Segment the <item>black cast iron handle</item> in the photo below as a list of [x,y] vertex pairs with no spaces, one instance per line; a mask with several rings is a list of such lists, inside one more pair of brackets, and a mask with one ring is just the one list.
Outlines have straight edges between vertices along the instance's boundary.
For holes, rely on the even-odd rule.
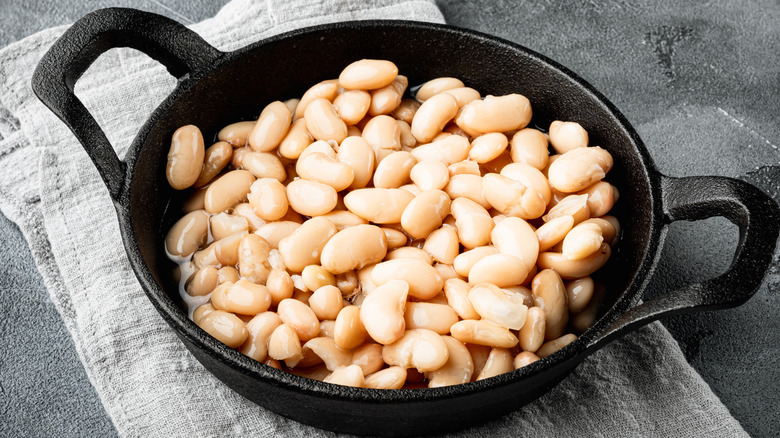
[[181,81],[187,77],[210,66],[222,53],[209,44],[197,34],[178,22],[160,15],[129,8],[108,8],[95,11],[81,18],[58,39],[42,58],[32,77],[32,88],[37,97],[70,128],[83,146],[97,168],[113,199],[119,201],[125,183],[127,171],[125,164],[119,159],[98,123],[74,93],[74,85],[91,64],[102,54],[113,48],[126,47],[137,49],[164,65],[170,73]]
[[725,217],[739,228],[739,239],[733,261],[725,273],[715,278],[690,285],[645,302],[622,315],[590,344],[590,348],[598,348],[623,335],[660,318],[682,313],[720,309],[738,306],[746,301],[757,291],[772,260],[780,229],[780,208],[770,197],[751,184],[731,178],[712,176],[677,178],[661,176],[661,189],[665,224],[680,220],[698,220],[716,216]]

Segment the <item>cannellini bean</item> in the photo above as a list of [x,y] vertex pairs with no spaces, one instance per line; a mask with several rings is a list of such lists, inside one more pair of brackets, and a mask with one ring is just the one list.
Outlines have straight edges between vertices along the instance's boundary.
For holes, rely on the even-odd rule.
[[[324,286],[329,285],[335,287],[336,281],[335,276],[326,270],[322,266],[316,265],[309,265],[304,268],[301,274],[302,281],[308,291],[315,291]],[[335,319],[335,314],[332,318],[319,318],[322,319]]]
[[216,267],[205,267],[194,274],[187,285],[186,290],[187,294],[191,296],[201,296],[209,294],[217,285],[218,276]]
[[486,283],[492,283],[499,287],[505,287],[518,285],[522,283],[531,267],[526,266],[525,262],[514,256],[505,254],[495,254],[486,256],[474,264],[471,268],[468,275],[469,283],[473,284]]
[[578,226],[583,225],[594,225],[598,226],[605,242],[612,246],[616,243],[618,231],[615,227],[615,224],[618,224],[617,219],[611,216],[604,216],[601,218],[593,218],[582,221]]
[[284,361],[288,367],[294,367],[303,358],[301,344],[294,328],[287,324],[283,323],[274,329],[269,338],[268,345],[268,356],[275,360]]
[[509,163],[501,169],[500,174],[513,180],[521,182],[528,187],[532,188],[541,195],[545,205],[549,204],[552,196],[551,189],[543,173],[537,169],[529,165],[522,163]]
[[[249,232],[255,232],[260,227],[266,224],[266,221],[256,215],[252,206],[248,202],[244,203],[240,203],[233,208],[233,217],[242,218],[248,225],[246,229]],[[213,219],[220,214],[212,216],[212,234],[216,238]],[[235,224],[243,229],[242,221],[238,220],[235,220]],[[251,184],[250,186],[250,192],[251,190]]]
[[406,183],[409,179],[412,168],[417,162],[410,152],[402,151],[398,151],[390,154],[377,165],[373,178],[374,187],[381,188],[397,188]]
[[402,232],[395,229],[384,227],[386,228],[381,228],[385,234],[387,241],[387,246],[388,250],[397,248],[402,247],[407,243],[408,239],[406,235]]
[[393,110],[391,114],[393,118],[403,121],[408,124],[411,124],[413,120],[415,114],[421,105],[421,103],[414,99],[408,98],[403,98],[400,104]]
[[300,157],[296,164],[296,171],[299,176],[306,179],[329,185],[337,191],[343,190],[350,186],[354,180],[354,171],[350,166],[326,155],[318,152],[314,152]]
[[472,88],[468,87],[459,87],[444,91],[444,92],[453,96],[456,100],[459,109],[472,101],[481,99],[480,93],[476,90]]
[[569,344],[575,340],[576,340],[577,336],[573,334],[567,334],[555,339],[551,340],[542,345],[536,353],[539,358],[544,358],[551,355]]
[[205,149],[203,137],[200,130],[195,125],[186,125],[176,130],[173,135],[170,148],[168,153],[166,169],[166,177],[171,187],[177,190],[183,190],[193,185],[197,180],[201,172],[204,162]]
[[279,243],[279,250],[286,266],[291,272],[301,272],[307,265],[319,264],[322,251],[328,240],[337,233],[334,225],[326,219],[319,217],[315,217],[305,222],[288,236],[282,239]]
[[314,139],[308,131],[306,127],[305,120],[301,118],[295,121],[290,128],[287,134],[281,142],[278,148],[279,154],[283,157],[290,159],[297,159],[305,148],[309,146],[314,140]]
[[187,213],[198,210],[204,210],[204,200],[205,194],[207,187],[203,187],[194,191],[190,197],[186,200],[184,202],[182,206],[182,212]]
[[251,184],[255,181],[255,177],[247,170],[235,170],[227,173],[220,177],[209,186],[204,197],[204,206],[206,211],[213,214],[222,212],[227,210],[239,203],[247,200],[247,196],[250,190]]
[[348,211],[342,210],[334,210],[326,214],[320,216],[332,222],[336,227],[337,231],[340,231],[350,227],[363,224],[367,224],[367,221]]
[[[443,281],[446,281],[450,279],[465,279],[456,273],[452,265],[448,264],[440,263],[435,263],[433,266],[434,268],[439,274]],[[446,303],[446,297],[442,292],[428,301],[431,302],[439,303],[443,304]]]
[[365,386],[364,376],[361,368],[356,365],[350,365],[334,371],[323,380],[324,382],[333,384],[360,388]]
[[461,342],[468,344],[477,344],[492,347],[507,348],[511,348],[518,344],[518,338],[507,329],[489,321],[483,320],[462,320],[452,325],[450,329],[452,337]]
[[268,258],[271,249],[269,244],[261,237],[254,234],[248,234],[241,239],[238,250],[239,271],[242,277],[258,284],[264,284],[267,280],[271,267]]
[[425,101],[437,94],[450,90],[463,87],[465,86],[461,80],[453,77],[441,77],[439,78],[433,79],[423,84],[416,93],[415,98],[421,102]]
[[444,93],[437,94],[427,99],[419,108],[415,114],[411,124],[412,133],[420,143],[425,143],[429,142],[444,129],[445,125],[457,115],[458,111],[458,104],[455,98],[449,94]]
[[454,228],[447,226],[442,227],[430,233],[426,238],[423,246],[423,250],[429,253],[436,262],[447,265],[452,265],[454,258],[458,255],[459,245],[458,234]]
[[378,263],[371,272],[371,279],[375,285],[380,286],[394,280],[403,280],[409,285],[409,295],[422,300],[427,300],[434,297],[442,290],[443,282],[437,271],[431,266],[420,260],[419,259],[396,259]]
[[238,257],[240,242],[247,233],[245,232],[238,232],[215,242],[215,255],[220,264],[224,266],[233,266],[237,264],[239,260]]
[[210,335],[231,348],[236,348],[243,344],[248,336],[248,332],[245,324],[236,315],[220,310],[215,310],[202,316],[198,324],[198,326]]
[[579,123],[573,122],[567,122],[556,120],[551,123],[548,130],[550,143],[555,151],[560,154],[564,154],[569,151],[576,148],[584,148],[588,146],[588,133]]
[[243,354],[261,362],[267,360],[268,346],[268,342],[272,332],[281,324],[281,321],[276,313],[272,312],[263,312],[252,318],[246,325],[248,336],[244,343],[240,347],[239,351]]
[[277,156],[270,153],[260,152],[248,152],[244,154],[242,166],[257,178],[272,178],[280,182],[284,182],[287,177],[286,171],[284,166]]
[[248,146],[244,146],[246,147],[241,147],[234,149],[231,160],[230,165],[235,169],[241,169],[243,166],[243,159],[245,154],[253,150]]
[[353,304],[359,305],[365,295],[371,293],[375,289],[376,285],[373,281],[371,277],[376,264],[372,264],[374,265],[369,265],[357,271],[357,274],[362,293],[356,296],[353,301]]
[[466,198],[478,204],[486,209],[491,208],[491,204],[484,197],[483,178],[477,175],[467,174],[456,174],[451,177],[449,182],[445,189],[446,193],[454,200],[457,198]]
[[493,220],[489,213],[479,204],[465,197],[461,197],[453,200],[450,208],[453,216],[456,220],[455,225],[457,229],[457,236],[464,247],[471,249],[487,244],[490,240],[491,232],[494,226]]
[[424,238],[441,225],[444,218],[449,213],[450,203],[450,198],[446,193],[440,190],[429,190],[422,193],[413,199],[411,201],[404,210],[400,220],[401,226],[412,236],[418,238]]
[[544,340],[550,340],[560,337],[565,331],[569,315],[566,289],[560,275],[556,271],[549,269],[544,269],[535,276],[532,282],[532,291],[537,306],[545,312],[545,333]]
[[327,337],[333,339],[334,336],[335,320],[325,320],[320,322],[320,329],[318,337]]
[[438,160],[448,165],[466,160],[470,149],[470,144],[467,138],[456,135],[450,135],[440,139],[435,139],[430,143],[420,145],[412,149],[411,153],[418,161],[429,160]]
[[216,288],[211,296],[211,301],[215,308],[233,313],[244,315],[254,315],[267,311],[271,304],[271,296],[267,289],[264,285],[252,283],[250,280],[242,279],[235,283],[224,283]]
[[407,375],[406,369],[398,366],[393,366],[374,373],[365,377],[365,388],[386,389],[401,389],[406,381]]
[[490,283],[481,283],[472,287],[468,294],[468,299],[475,310],[483,319],[491,321],[502,327],[517,330],[521,328],[525,322],[528,308],[523,304],[524,300],[522,296],[508,290],[500,288]]
[[589,256],[599,250],[604,240],[601,233],[601,229],[597,224],[591,223],[586,224],[580,224],[574,227],[565,237],[562,244],[562,254],[569,260],[579,260]]
[[199,188],[206,185],[230,163],[233,153],[233,149],[229,143],[221,141],[214,144],[205,151],[203,167],[196,181],[194,182],[193,187]]
[[365,298],[360,308],[360,319],[366,331],[373,340],[381,344],[385,345],[394,343],[404,335],[405,325],[404,313],[410,286],[405,281],[397,280],[392,280],[379,286]]
[[578,333],[583,333],[591,327],[595,322],[602,302],[605,294],[605,289],[603,285],[599,284],[595,284],[593,294],[586,306],[582,310],[571,317],[571,327]]
[[470,150],[469,151],[469,158],[478,163],[486,163],[499,157],[506,149],[508,144],[508,140],[504,134],[497,132],[490,132],[492,133],[483,134],[477,137],[472,141]]
[[587,203],[587,195],[569,195],[564,198],[548,211],[542,218],[544,222],[549,222],[554,219],[563,216],[572,216],[575,225],[589,218],[590,212]]
[[570,312],[573,314],[583,311],[590,301],[595,289],[594,283],[591,277],[584,277],[566,283],[567,300]]
[[398,67],[393,63],[386,60],[363,59],[349,64],[340,74],[338,80],[339,84],[345,88],[350,89],[358,89],[369,90],[381,88],[388,85],[395,79],[398,74]]
[[294,285],[291,276],[284,270],[272,269],[266,282],[266,286],[271,297],[273,305],[277,305],[284,299],[292,298],[294,291]]
[[436,370],[425,373],[426,378],[429,380],[429,387],[437,387],[448,386],[466,383],[470,381],[474,370],[474,363],[468,349],[460,342],[449,336],[443,336],[442,338],[448,350],[448,360],[442,367]]
[[517,354],[514,359],[513,363],[515,370],[528,365],[541,359],[533,353],[528,351],[524,351]]
[[338,151],[338,160],[351,168],[353,172],[353,180],[348,189],[359,189],[365,187],[371,179],[375,166],[375,159],[373,150],[369,144],[361,137],[347,137],[341,144]]
[[[319,332],[319,321],[313,310],[307,305],[293,298],[289,298],[281,301],[277,308],[277,313],[284,324],[293,328],[298,338],[304,342],[315,337]],[[275,357],[276,360],[281,360]]]
[[387,252],[387,238],[382,229],[374,225],[367,224],[350,227],[336,233],[324,246],[321,253],[321,261],[324,268],[334,274],[340,274],[362,268],[368,265],[380,262],[385,256]]
[[528,311],[525,323],[518,333],[519,345],[523,350],[531,352],[537,351],[544,342],[546,330],[546,315],[544,310],[539,307],[531,307]]
[[482,380],[506,373],[514,369],[512,353],[507,348],[492,348],[489,354],[485,364],[476,379],[476,381]]
[[[377,163],[381,162],[384,157],[392,152],[401,150],[401,141],[400,139],[401,131],[397,122],[392,117],[385,115],[380,115],[370,119],[366,124],[362,131],[362,138],[373,148]],[[380,151],[384,151],[383,155],[380,158]]]
[[194,311],[192,317],[192,321],[199,325],[204,316],[216,310],[210,303],[206,303],[197,307]]
[[382,349],[382,345],[373,343],[369,343],[358,348],[352,352],[351,364],[359,366],[363,370],[364,375],[368,375],[380,371],[385,364],[381,355]]
[[347,126],[339,116],[329,100],[322,98],[314,98],[306,107],[304,115],[307,130],[315,139],[326,141],[332,140],[341,143],[347,136]]
[[431,256],[428,252],[416,247],[405,246],[396,249],[387,253],[385,260],[407,259],[416,259],[421,261],[429,265],[433,265],[433,260]]
[[549,184],[556,189],[568,193],[576,192],[584,189],[603,179],[606,174],[613,166],[613,161],[611,153],[597,146],[592,147],[576,148],[563,154],[550,165],[548,172]]
[[386,224],[399,223],[404,212],[410,202],[414,199],[414,195],[407,191],[402,189],[367,188],[350,191],[344,198],[344,202],[349,211],[364,219],[377,224]]
[[415,196],[418,196],[421,192],[421,190],[414,184],[407,184],[402,186],[399,188],[407,191],[411,193]]
[[245,217],[224,213],[220,213],[211,216],[209,219],[211,233],[213,238],[218,241],[234,234],[248,231],[250,227],[249,221]]
[[315,337],[305,342],[302,347],[303,360],[298,364],[304,367],[304,363],[308,361],[311,356],[315,356],[319,359],[318,362],[324,363],[327,369],[333,371],[350,365],[352,361],[352,355],[349,351],[339,348],[331,338],[325,337]]
[[524,265],[526,274],[537,261],[539,243],[536,234],[530,225],[522,219],[513,217],[509,217],[497,224],[493,229],[491,233],[491,241],[499,253],[513,256],[519,259]]
[[539,251],[543,252],[554,246],[563,240],[566,235],[572,228],[574,224],[574,218],[569,215],[564,216],[560,216],[549,221],[537,229],[535,232],[539,241]]
[[434,190],[440,190],[444,189],[449,181],[449,174],[447,165],[437,160],[427,160],[418,163],[413,166],[410,172],[410,178],[421,191]]
[[365,117],[371,104],[371,96],[368,92],[361,90],[349,90],[337,96],[333,102],[334,108],[341,119],[348,125],[354,125]]
[[269,104],[264,108],[259,117],[256,124],[250,133],[247,140],[248,145],[255,151],[260,152],[267,152],[276,148],[288,132],[292,119],[292,115],[287,105],[280,101],[276,101]]
[[305,111],[311,101],[318,98],[322,98],[332,102],[338,95],[339,84],[338,80],[326,80],[314,85],[304,93],[296,107],[294,114],[294,121],[304,117]]
[[510,94],[502,96],[487,96],[482,100],[475,100],[463,106],[455,122],[465,131],[482,133],[493,132],[505,132],[523,128],[530,122],[532,114],[530,101],[524,96],[519,94]]
[[297,212],[306,216],[319,216],[327,213],[334,209],[338,201],[338,195],[335,189],[331,186],[317,182],[303,179],[299,179],[291,182],[287,186],[287,196],[290,207]]
[[567,279],[574,279],[589,276],[606,264],[611,254],[611,249],[608,244],[602,243],[600,249],[589,256],[578,260],[569,260],[563,254],[554,252],[543,252],[539,254],[537,263],[540,268],[545,269],[552,269],[559,273],[562,278]]
[[392,113],[391,112],[399,106],[405,91],[408,85],[408,79],[402,75],[398,75],[391,83],[386,86],[371,92],[371,99],[368,113],[373,116]]
[[[447,167],[451,178],[456,175],[467,174],[476,176],[481,177],[481,172],[478,163],[470,160],[466,160],[451,164]],[[481,193],[480,191],[480,196],[482,196]]]
[[488,173],[483,178],[483,193],[487,201],[493,208],[506,215],[519,217],[525,219],[534,219],[540,217],[544,212],[546,207],[546,203],[542,194],[533,188],[521,182],[496,173]]
[[341,310],[335,320],[334,333],[334,340],[337,346],[344,349],[353,349],[363,344],[368,335],[360,319],[361,307],[355,306],[344,306]]
[[280,241],[294,232],[301,224],[291,221],[274,221],[260,226],[254,233],[264,238],[272,248],[277,249]]
[[498,253],[498,250],[492,246],[480,246],[464,252],[455,257],[453,264],[454,269],[457,274],[466,277],[468,277],[470,271],[474,264],[483,258]]
[[219,141],[224,141],[235,147],[241,147],[246,146],[249,134],[256,124],[256,121],[243,121],[228,125],[219,131],[218,136],[217,135]]
[[262,178],[255,181],[250,187],[250,192],[248,195],[248,201],[253,208],[256,215],[261,218],[268,221],[275,221],[281,218],[287,213],[288,207],[286,188],[278,180],[271,178]]
[[514,163],[523,163],[532,166],[537,169],[542,170],[547,167],[549,157],[548,150],[548,141],[546,136],[541,131],[531,128],[525,128],[516,132],[512,137],[510,153],[511,158]]
[[227,282],[231,282],[236,283],[240,278],[239,273],[237,269],[231,266],[226,266],[217,270],[217,285],[222,284]]
[[197,269],[201,269],[208,266],[219,266],[219,262],[216,256],[216,241],[211,244],[203,249],[196,252],[192,255],[192,261]]
[[404,315],[405,324],[407,329],[427,329],[443,335],[448,333],[452,324],[456,323],[459,319],[456,313],[449,305],[443,304],[436,304],[428,302],[410,302],[406,304]]
[[385,362],[392,366],[400,366],[406,368],[414,368],[423,373],[440,369],[449,360],[449,353],[447,345],[441,336],[429,330],[422,329],[406,330],[400,339],[393,343],[384,346],[382,353]]
[[587,202],[591,217],[599,217],[608,213],[617,201],[617,189],[609,183],[604,181],[600,181],[577,193],[580,194],[584,194],[588,196]]
[[176,222],[166,235],[165,244],[165,248],[168,254],[179,257],[187,257],[193,254],[198,248],[206,243],[208,235],[209,223],[209,216],[204,210],[197,210],[187,214]]
[[336,285],[342,293],[343,298],[349,300],[356,294],[360,291],[360,286],[357,275],[355,271],[351,271],[346,273],[336,275]]
[[399,135],[401,146],[403,150],[408,150],[409,148],[413,148],[417,145],[417,141],[411,131],[411,128],[409,124],[401,120],[396,120],[399,128],[400,135]]

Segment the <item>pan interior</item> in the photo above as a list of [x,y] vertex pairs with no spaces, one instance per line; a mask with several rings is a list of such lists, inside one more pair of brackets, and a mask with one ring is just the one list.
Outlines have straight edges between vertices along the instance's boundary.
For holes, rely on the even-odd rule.
[[294,33],[286,38],[276,38],[229,54],[212,71],[196,81],[185,81],[152,117],[136,141],[132,155],[137,157],[131,188],[130,219],[143,262],[159,286],[174,302],[181,303],[171,273],[175,266],[164,254],[163,241],[167,230],[182,215],[180,207],[187,194],[170,189],[163,174],[172,133],[181,125],[194,124],[202,130],[207,147],[214,142],[219,129],[232,122],[255,119],[270,101],[299,97],[310,86],[322,80],[336,78],[345,65],[362,58],[388,59],[397,64],[400,73],[408,77],[411,86],[436,77],[451,76],[480,91],[483,96],[521,93],[530,99],[534,114],[530,127],[546,129],[554,119],[577,121],[589,132],[591,145],[599,145],[612,153],[616,164],[606,179],[619,188],[620,200],[613,212],[623,227],[621,242],[607,265],[596,277],[607,285],[608,296],[602,307],[602,313],[612,307],[628,288],[644,257],[650,241],[653,207],[647,165],[642,158],[644,151],[630,130],[592,91],[543,59],[510,44],[453,29],[411,24],[364,23],[356,26],[345,25]]

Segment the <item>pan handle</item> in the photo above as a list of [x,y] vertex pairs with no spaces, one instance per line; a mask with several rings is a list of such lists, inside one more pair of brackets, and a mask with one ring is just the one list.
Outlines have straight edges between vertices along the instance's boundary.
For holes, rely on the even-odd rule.
[[74,93],[74,85],[91,64],[103,53],[113,48],[128,47],[141,51],[164,65],[170,73],[181,81],[199,71],[208,68],[222,53],[202,39],[199,35],[177,22],[160,15],[128,8],[108,8],[95,11],[81,18],[60,37],[42,58],[32,77],[32,88],[37,97],[67,125],[83,146],[97,168],[113,199],[120,203],[127,171],[126,165],[119,159],[98,123]]
[[625,313],[594,340],[588,347],[596,349],[644,325],[663,317],[683,313],[736,307],[751,298],[758,289],[771,262],[780,230],[780,208],[770,197],[751,184],[731,178],[715,176],[676,178],[661,176],[661,182],[664,219],[666,224],[680,220],[698,220],[721,215],[739,227],[739,239],[733,261],[725,273],[713,279],[689,285],[643,303]]

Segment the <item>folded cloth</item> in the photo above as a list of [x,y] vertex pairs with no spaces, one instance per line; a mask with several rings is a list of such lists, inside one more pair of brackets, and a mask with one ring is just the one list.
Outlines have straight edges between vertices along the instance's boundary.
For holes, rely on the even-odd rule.
[[[42,55],[67,27],[58,27],[41,32],[0,51],[0,208],[24,233],[50,295],[72,336],[81,361],[118,433],[123,436],[309,436],[329,433],[278,416],[251,403],[222,384],[195,360],[149,303],[130,268],[120,237],[117,219],[108,192],[93,165],[70,131],[35,98],[30,87],[31,75]],[[455,435],[464,436],[630,436],[742,436],[745,432],[695,371],[687,363],[674,340],[657,322],[605,348],[585,361],[569,378],[535,402],[498,420]],[[315,24],[356,19],[411,19],[444,22],[434,3],[422,0],[233,0],[213,18],[191,26],[209,42],[224,51],[233,50],[278,33]],[[174,88],[175,81],[161,65],[131,49],[112,50],[96,61],[76,85],[76,93],[95,116],[121,158],[152,109]]]

